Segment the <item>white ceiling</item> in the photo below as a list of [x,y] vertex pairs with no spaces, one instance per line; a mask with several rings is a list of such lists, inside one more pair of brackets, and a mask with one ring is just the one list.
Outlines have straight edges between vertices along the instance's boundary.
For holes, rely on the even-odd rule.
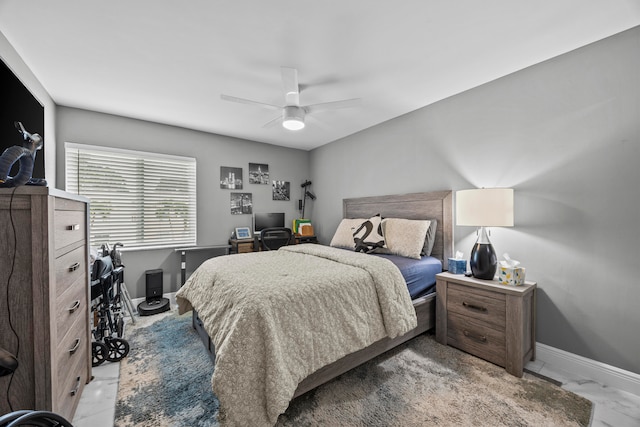
[[[635,26],[640,25],[640,0],[407,0],[395,1],[373,0],[240,0],[232,1],[210,0],[117,0],[100,2],[83,0],[0,0],[0,29],[57,104],[125,116],[290,147],[309,150],[425,106],[429,104]],[[297,67],[302,90],[300,96],[302,105],[352,98],[363,98],[361,107],[316,113],[303,131],[288,131],[279,126],[261,127],[277,115],[274,111],[220,100],[221,93],[283,106],[280,75],[280,66]]]

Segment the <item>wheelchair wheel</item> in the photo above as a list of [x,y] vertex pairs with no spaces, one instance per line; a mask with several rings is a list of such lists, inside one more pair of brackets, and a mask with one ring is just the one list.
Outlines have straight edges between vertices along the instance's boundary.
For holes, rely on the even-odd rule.
[[94,341],[92,344],[92,368],[101,365],[107,358],[109,354],[109,350],[107,346],[103,343]]
[[109,350],[108,352],[107,359],[108,361],[113,362],[119,361],[123,359],[129,353],[130,347],[127,341],[123,339],[119,338],[105,338],[105,342]]

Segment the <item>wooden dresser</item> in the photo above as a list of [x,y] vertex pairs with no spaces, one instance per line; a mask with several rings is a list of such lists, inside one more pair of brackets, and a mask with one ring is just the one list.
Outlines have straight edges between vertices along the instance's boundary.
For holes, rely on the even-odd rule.
[[[0,414],[21,409],[49,410],[59,414],[71,421],[84,386],[91,378],[91,348],[89,315],[88,224],[88,199],[51,188],[23,186],[15,189],[0,189],[0,346],[17,356],[19,365],[13,376],[0,377]],[[11,409],[4,396],[10,397]]]
[[449,273],[436,274],[436,339],[439,343],[455,347],[505,368],[511,374],[521,378],[526,361],[535,359],[535,342],[536,282],[527,282],[521,286],[513,286],[503,285],[493,280],[482,280]]

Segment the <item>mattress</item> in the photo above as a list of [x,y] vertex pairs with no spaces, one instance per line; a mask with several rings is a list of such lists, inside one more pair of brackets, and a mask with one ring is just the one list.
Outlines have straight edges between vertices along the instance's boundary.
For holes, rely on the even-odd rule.
[[406,282],[411,298],[414,299],[418,297],[435,291],[435,287],[436,279],[435,275],[442,272],[442,262],[436,258],[429,256],[424,256],[419,259],[408,258],[396,255],[380,254],[373,254],[373,255],[385,258],[394,263],[399,269]]

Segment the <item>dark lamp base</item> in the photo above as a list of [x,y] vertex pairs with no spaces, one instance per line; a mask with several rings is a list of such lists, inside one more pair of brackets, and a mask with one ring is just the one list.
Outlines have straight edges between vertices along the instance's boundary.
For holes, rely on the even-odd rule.
[[490,243],[476,243],[473,248],[470,259],[470,265],[473,277],[485,280],[493,280],[497,269],[497,259],[495,251],[493,247]]

